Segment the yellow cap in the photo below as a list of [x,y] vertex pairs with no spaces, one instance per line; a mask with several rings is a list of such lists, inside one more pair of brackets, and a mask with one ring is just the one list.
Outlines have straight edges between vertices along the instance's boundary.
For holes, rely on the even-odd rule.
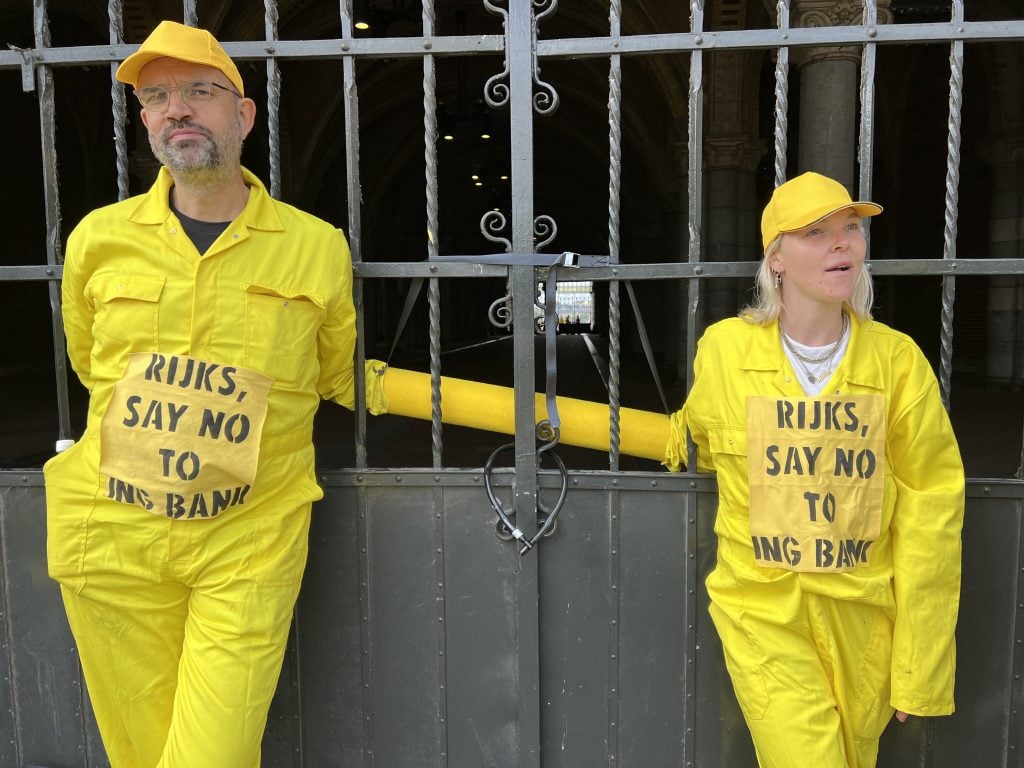
[[882,212],[882,207],[876,203],[865,201],[853,201],[845,187],[837,181],[814,172],[806,172],[784,183],[776,188],[762,215],[761,228],[764,250],[780,234],[801,229],[837,211],[852,207],[860,217],[872,217]]
[[137,87],[140,72],[146,64],[157,58],[166,57],[212,67],[222,72],[237,89],[238,93],[244,96],[243,80],[237,68],[220,44],[208,31],[167,20],[160,23],[133,54],[129,55],[116,70],[117,80]]

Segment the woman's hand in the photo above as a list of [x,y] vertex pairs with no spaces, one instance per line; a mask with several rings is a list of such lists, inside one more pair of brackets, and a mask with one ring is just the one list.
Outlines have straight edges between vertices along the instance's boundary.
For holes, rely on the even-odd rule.
[[906,712],[901,711],[897,710],[895,713],[895,716],[898,722],[905,723],[909,716]]

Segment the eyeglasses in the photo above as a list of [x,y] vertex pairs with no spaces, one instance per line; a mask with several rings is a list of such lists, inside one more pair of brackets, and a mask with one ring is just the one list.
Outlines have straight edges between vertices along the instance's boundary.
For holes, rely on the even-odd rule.
[[171,92],[177,92],[186,104],[193,107],[199,107],[209,102],[215,95],[214,88],[230,93],[236,97],[241,98],[240,94],[230,89],[213,82],[196,81],[186,83],[174,88],[168,88],[161,86],[152,86],[134,90],[134,94],[144,109],[153,113],[161,113],[166,111],[169,105]]

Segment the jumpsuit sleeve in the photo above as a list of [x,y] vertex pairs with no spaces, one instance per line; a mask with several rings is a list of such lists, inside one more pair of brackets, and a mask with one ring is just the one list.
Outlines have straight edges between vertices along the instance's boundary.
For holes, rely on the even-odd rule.
[[320,372],[317,384],[318,391],[323,398],[334,401],[350,410],[354,408],[354,354],[356,337],[355,322],[355,312],[352,297],[353,278],[350,252],[346,239],[340,230],[336,230],[328,248],[333,256],[338,253],[339,267],[338,283],[329,295],[330,299],[326,308],[326,317],[318,332],[318,349]]
[[921,716],[945,715],[954,712],[955,632],[959,603],[961,567],[961,532],[964,510],[964,472],[959,449],[929,364],[916,349],[915,375],[920,386],[907,388],[916,394],[895,418],[890,430],[889,448],[896,489],[896,501],[891,527],[893,547],[893,574],[896,608],[891,675],[891,705],[898,710]]
[[700,417],[700,406],[709,385],[708,378],[714,378],[704,371],[702,348],[704,338],[699,342],[694,362],[694,383],[682,408],[670,415],[669,436],[662,462],[670,471],[677,472],[685,467],[687,456],[686,436],[688,431],[698,449],[697,472],[713,472],[714,468],[711,461],[707,431]]
[[74,230],[69,237],[67,246],[61,286],[61,308],[68,355],[72,367],[87,390],[91,393],[94,385],[91,368],[92,328],[95,309],[85,290],[87,279],[82,273],[82,267],[85,235],[80,227]]

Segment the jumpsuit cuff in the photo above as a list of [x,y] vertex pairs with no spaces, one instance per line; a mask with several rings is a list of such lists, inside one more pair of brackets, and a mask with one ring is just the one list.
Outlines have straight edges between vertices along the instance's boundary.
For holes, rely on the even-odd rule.
[[680,409],[672,414],[669,419],[669,435],[662,464],[671,471],[676,472],[680,471],[684,468],[687,455],[686,434],[686,428],[684,410]]
[[382,361],[370,359],[365,361],[366,399],[366,408],[373,416],[389,413],[390,404],[384,390],[384,378],[388,365]]

